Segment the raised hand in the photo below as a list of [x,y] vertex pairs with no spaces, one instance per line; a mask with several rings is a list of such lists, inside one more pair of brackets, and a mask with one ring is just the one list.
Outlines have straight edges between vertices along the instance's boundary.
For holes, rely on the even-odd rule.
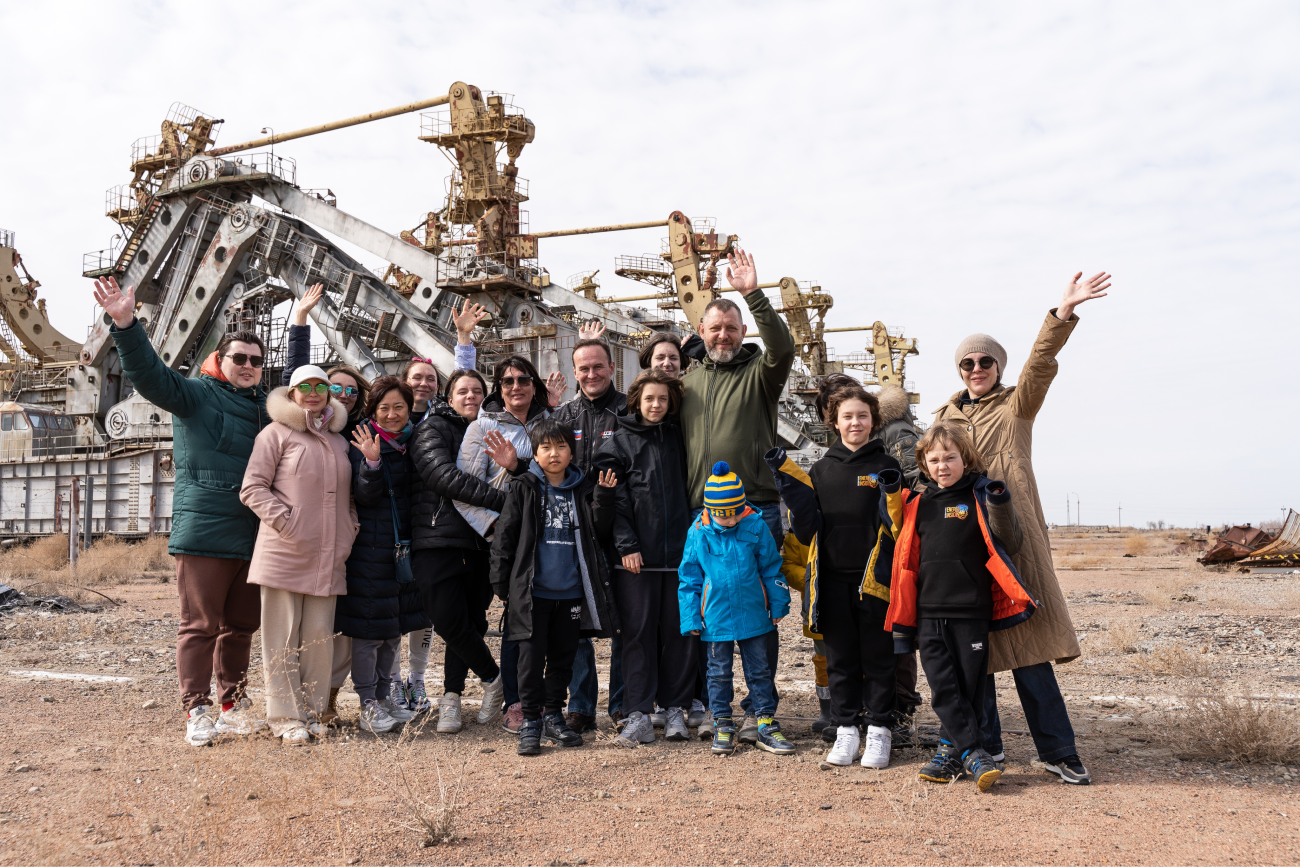
[[579,340],[594,339],[600,339],[604,334],[606,330],[605,324],[599,320],[591,320],[582,324],[579,329]]
[[372,462],[381,460],[381,446],[378,437],[371,434],[368,423],[358,425],[354,428],[352,442],[362,453],[367,460]]
[[745,296],[756,290],[758,283],[753,257],[742,249],[738,248],[728,255],[728,267],[726,271],[726,278],[730,286]]
[[639,552],[622,556],[622,564],[624,569],[633,574],[639,574],[642,568],[643,562],[642,555]]
[[462,345],[470,345],[472,341],[472,331],[487,314],[487,308],[480,304],[472,304],[466,299],[459,313],[453,311],[452,320],[457,330],[458,342]]
[[509,471],[514,471],[518,464],[518,455],[515,446],[502,434],[498,431],[488,431],[484,436],[485,452],[496,464]]
[[308,314],[321,299],[323,291],[323,283],[315,283],[307,290],[299,301],[295,309],[294,324],[298,326],[303,326],[307,325]]
[[561,403],[567,384],[566,379],[563,374],[557,371],[548,375],[546,382],[547,391],[550,399],[549,403],[551,407],[557,406]]
[[1076,306],[1086,301],[1104,297],[1108,294],[1105,290],[1111,286],[1110,280],[1111,276],[1105,272],[1100,272],[1087,280],[1080,282],[1084,272],[1078,272],[1067,287],[1056,315],[1059,320],[1068,322]]
[[125,329],[132,324],[135,314],[135,300],[134,287],[128,287],[123,293],[113,275],[96,280],[94,284],[94,296],[96,301],[114,321],[118,328]]
[[598,473],[598,485],[602,487],[611,488],[616,487],[617,481],[615,472],[611,469],[607,469]]

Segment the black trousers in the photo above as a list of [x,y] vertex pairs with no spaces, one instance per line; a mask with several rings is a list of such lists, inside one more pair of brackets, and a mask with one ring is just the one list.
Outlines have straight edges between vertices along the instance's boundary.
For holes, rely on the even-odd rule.
[[560,713],[564,708],[580,636],[582,599],[552,600],[533,596],[532,633],[530,638],[519,641],[518,686],[524,720],[539,720],[545,714]]
[[423,598],[425,611],[432,621],[434,631],[445,642],[444,671],[444,693],[463,694],[468,671],[472,670],[484,681],[494,680],[501,671],[484,639],[488,626],[486,613],[491,604],[493,593],[488,577],[489,567],[488,553],[466,549],[438,548],[415,550],[412,559],[412,567]]
[[681,635],[678,596],[678,575],[676,571],[644,571],[637,575],[623,569],[614,569],[613,588],[622,631],[623,713],[628,714],[638,711],[650,715],[656,702],[663,708],[681,707],[689,710],[695,690],[697,660],[700,642],[698,636]]
[[917,691],[918,665],[916,652],[911,653],[896,655],[896,688],[898,713],[905,716],[911,716],[923,700]]
[[832,721],[838,726],[856,725],[864,712],[869,724],[887,728],[893,725],[897,700],[896,664],[891,633],[884,630],[889,604],[873,596],[861,594],[855,584],[823,578],[819,581],[818,622],[826,649],[828,684],[830,693]]
[[921,618],[919,624],[918,643],[921,663],[931,689],[933,708],[941,723],[941,735],[952,743],[960,753],[981,746],[981,728],[987,680],[989,621],[969,619],[935,619]]

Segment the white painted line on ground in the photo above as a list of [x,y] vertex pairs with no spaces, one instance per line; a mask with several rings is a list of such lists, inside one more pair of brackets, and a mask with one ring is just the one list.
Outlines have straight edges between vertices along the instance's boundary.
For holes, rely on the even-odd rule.
[[95,675],[76,673],[65,673],[36,670],[10,670],[9,674],[28,678],[104,683],[126,683],[131,682],[135,679],[130,677]]

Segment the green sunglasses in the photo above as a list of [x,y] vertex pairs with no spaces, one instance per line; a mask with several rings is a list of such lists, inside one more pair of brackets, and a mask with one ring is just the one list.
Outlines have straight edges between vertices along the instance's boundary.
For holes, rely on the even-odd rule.
[[324,396],[331,391],[331,386],[326,383],[318,383],[314,385],[305,382],[297,385],[296,387],[300,394],[308,395],[315,391],[316,394]]

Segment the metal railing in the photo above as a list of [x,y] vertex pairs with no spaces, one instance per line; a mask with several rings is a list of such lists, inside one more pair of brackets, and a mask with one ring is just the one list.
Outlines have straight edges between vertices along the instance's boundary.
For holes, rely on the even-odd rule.
[[16,244],[16,235],[12,230],[0,229],[0,246],[11,248],[15,248]]

